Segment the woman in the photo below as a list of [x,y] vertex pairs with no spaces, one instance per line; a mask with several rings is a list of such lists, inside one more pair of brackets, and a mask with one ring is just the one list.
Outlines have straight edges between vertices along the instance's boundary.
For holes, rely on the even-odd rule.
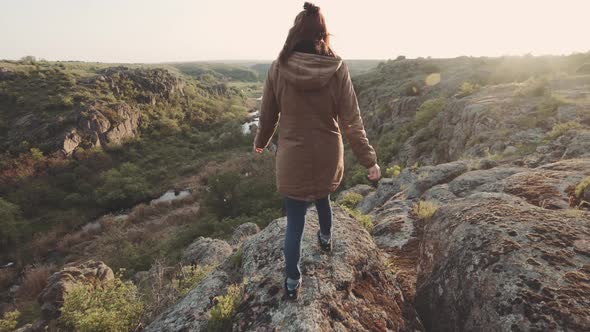
[[278,59],[271,64],[264,88],[258,129],[254,144],[255,152],[260,153],[266,148],[279,123],[280,130],[276,160],[276,175],[278,192],[283,195],[287,214],[287,226],[284,245],[286,276],[284,284],[287,298],[296,299],[301,288],[301,272],[299,267],[300,249],[305,220],[307,202],[315,201],[320,225],[318,241],[322,249],[330,252],[332,245],[332,214],[329,195],[340,185],[343,174],[343,147],[341,135],[342,130],[359,162],[369,170],[369,180],[378,180],[381,176],[375,153],[366,136],[349,72],[341,58],[335,55],[330,47],[328,31],[319,7],[306,2],[303,11],[297,15]]

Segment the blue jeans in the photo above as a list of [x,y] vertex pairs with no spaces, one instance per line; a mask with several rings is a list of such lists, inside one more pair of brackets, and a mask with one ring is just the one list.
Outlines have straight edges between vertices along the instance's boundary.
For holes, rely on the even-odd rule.
[[[284,200],[287,216],[287,225],[284,244],[285,268],[287,277],[297,280],[301,277],[301,273],[299,263],[300,259],[301,245],[305,222],[305,216],[307,208],[307,202],[293,199],[285,196]],[[321,233],[325,235],[331,235],[332,221],[332,213],[329,196],[315,201],[315,204],[318,214]]]

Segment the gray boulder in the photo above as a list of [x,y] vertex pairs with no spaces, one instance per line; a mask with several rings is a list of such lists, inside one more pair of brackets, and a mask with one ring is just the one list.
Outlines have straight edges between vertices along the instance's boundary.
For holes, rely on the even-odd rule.
[[250,222],[239,225],[235,230],[232,235],[231,241],[230,241],[232,245],[237,245],[241,243],[253,235],[257,234],[261,230],[257,224]]
[[476,193],[465,199],[440,207],[432,219],[425,227],[420,253],[416,306],[427,330],[452,331],[590,331],[590,267],[590,226],[588,213],[571,214],[566,211],[542,209],[510,195],[491,193]]
[[233,249],[230,244],[223,240],[201,237],[196,240],[183,251],[182,256],[182,264],[205,265],[214,265],[220,263],[232,253]]
[[61,305],[63,304],[64,295],[77,283],[86,283],[97,284],[108,281],[114,280],[114,274],[111,268],[102,262],[98,261],[89,261],[79,264],[74,263],[67,265],[60,271],[53,274],[47,281],[47,286],[43,289],[38,298],[41,309],[42,318],[48,321],[59,317]]
[[464,197],[476,191],[485,184],[494,183],[502,179],[517,173],[526,171],[526,168],[508,167],[498,167],[486,170],[477,170],[468,172],[459,176],[450,182],[448,185],[449,190],[454,194],[460,197]]

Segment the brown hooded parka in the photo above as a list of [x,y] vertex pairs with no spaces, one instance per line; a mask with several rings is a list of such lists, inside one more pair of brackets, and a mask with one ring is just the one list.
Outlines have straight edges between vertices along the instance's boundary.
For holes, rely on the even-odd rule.
[[308,201],[325,197],[337,188],[343,178],[343,149],[341,129],[346,137],[356,157],[363,166],[369,168],[376,164],[376,155],[366,136],[357,101],[348,69],[341,58],[298,52],[294,52],[284,65],[277,60],[270,66],[263,93],[258,130],[254,143],[256,148],[266,148],[279,124],[279,136],[276,160],[276,176],[278,192],[294,199]]

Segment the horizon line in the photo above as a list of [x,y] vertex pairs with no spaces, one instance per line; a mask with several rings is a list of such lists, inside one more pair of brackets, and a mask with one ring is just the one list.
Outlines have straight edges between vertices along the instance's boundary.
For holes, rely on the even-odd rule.
[[[21,61],[23,57],[31,56],[35,57],[36,61],[57,62],[77,62],[90,63],[113,64],[127,64],[131,65],[142,64],[167,64],[190,63],[224,63],[233,62],[235,63],[244,62],[267,63],[276,60],[276,58],[260,59],[251,58],[241,59],[234,59],[228,58],[192,60],[155,61],[139,62],[115,61],[76,60],[49,60],[42,57],[37,57],[33,55],[24,55],[18,59],[1,58],[0,61],[9,62],[13,61],[16,62]],[[446,57],[424,56],[413,56],[397,55],[393,57],[385,58],[342,58],[346,61],[382,61],[395,60],[400,57],[410,60],[423,59],[439,60],[463,58],[493,58],[516,57],[562,57],[583,54],[589,54],[590,50],[585,51],[576,51],[568,53],[557,54],[553,53],[539,54],[533,54],[532,52],[521,54],[484,55],[461,55]]]

